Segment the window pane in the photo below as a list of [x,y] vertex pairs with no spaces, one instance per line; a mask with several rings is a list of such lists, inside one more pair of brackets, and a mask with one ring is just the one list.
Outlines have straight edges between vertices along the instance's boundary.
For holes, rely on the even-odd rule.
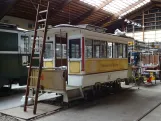
[[100,58],[106,58],[106,54],[107,56],[106,51],[106,41],[100,41]]
[[118,44],[117,43],[113,43],[113,58],[117,58],[118,56]]
[[93,43],[94,50],[92,51],[94,51],[93,54],[94,58],[99,58],[100,57],[99,53],[100,55],[100,41],[98,40],[94,40]]
[[56,44],[56,57],[61,58],[61,44]]
[[71,39],[73,40],[69,40],[69,58],[80,58],[80,39]]
[[127,58],[127,45],[125,44],[123,44],[123,58]]
[[22,56],[22,65],[24,66],[28,65],[29,60],[28,62],[29,59],[28,56]]
[[20,51],[27,52],[29,52],[29,37],[27,36],[21,36],[21,40],[25,42],[20,46]]
[[107,58],[112,58],[112,43],[107,43]]
[[90,39],[86,39],[85,42],[85,57],[88,58],[92,58],[92,40]]
[[117,58],[123,58],[123,45],[122,44],[118,44],[118,54]]
[[45,49],[44,58],[49,59],[49,58],[53,58],[54,54],[52,53],[54,53],[52,49],[52,43],[46,43],[45,45]]
[[56,44],[56,57],[59,58],[66,58],[67,56],[66,50],[67,52],[66,44]]
[[62,44],[62,56],[63,58],[67,58],[67,49],[66,44]]

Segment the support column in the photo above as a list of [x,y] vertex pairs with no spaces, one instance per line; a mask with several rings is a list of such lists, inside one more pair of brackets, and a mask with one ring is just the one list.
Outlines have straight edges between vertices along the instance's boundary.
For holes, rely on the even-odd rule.
[[142,27],[143,39],[142,37],[143,41],[145,41],[145,37],[144,32],[145,31],[144,28],[144,9],[142,12]]

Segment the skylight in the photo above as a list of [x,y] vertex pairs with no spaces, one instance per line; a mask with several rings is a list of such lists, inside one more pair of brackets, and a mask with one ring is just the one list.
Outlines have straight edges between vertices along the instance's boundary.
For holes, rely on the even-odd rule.
[[103,3],[107,1],[108,0],[79,0],[81,1],[88,4],[98,8],[99,7],[103,5]]
[[[119,16],[123,16],[137,9],[150,2],[152,0],[79,0],[81,1],[88,4],[93,6],[97,8],[99,8],[103,7],[102,9],[106,11],[116,15]],[[129,6],[129,10],[128,8]]]
[[144,1],[133,7],[125,12],[124,12],[119,16],[124,16],[129,13],[137,9],[150,2],[150,0],[144,0]]
[[114,14],[118,13],[126,8],[131,5],[134,4],[134,3],[140,1],[138,0],[127,0],[129,1],[125,0],[120,1],[122,0],[113,0],[113,1],[104,7],[103,9],[110,12]]

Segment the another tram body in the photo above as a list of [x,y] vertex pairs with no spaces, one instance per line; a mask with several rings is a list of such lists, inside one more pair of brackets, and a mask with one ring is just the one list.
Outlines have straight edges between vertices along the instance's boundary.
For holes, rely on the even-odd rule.
[[[11,88],[11,86],[13,83],[17,83],[20,85],[26,85],[27,76],[28,70],[26,67],[28,64],[30,57],[30,48],[31,50],[29,39],[28,37],[23,30],[18,30],[16,25],[2,24],[0,22],[0,43],[1,41],[0,48],[0,88],[4,86],[5,85],[9,85]],[[38,57],[38,54],[37,55]]]
[[[109,85],[120,86],[120,81],[125,81],[128,77],[128,57],[127,48],[128,42],[133,41],[133,38],[117,36],[118,35],[109,34],[105,32],[105,29],[93,26],[87,25],[74,26],[70,25],[58,25],[48,30],[47,38],[53,38],[49,40],[53,44],[54,52],[53,57],[50,58],[47,65],[47,60],[44,59],[44,67],[48,68],[59,67],[56,65],[63,66],[67,66],[67,71],[68,77],[66,81],[66,90],[57,90],[51,89],[58,93],[63,93],[64,98],[64,102],[69,102],[68,95],[68,91],[69,87],[72,87],[74,92],[74,87],[80,90],[81,96],[84,97],[85,91],[88,90],[93,90],[96,85]],[[61,58],[57,59],[57,42],[56,37],[59,36],[59,42],[61,45],[63,41],[67,46],[67,49],[62,51],[61,49]],[[43,30],[37,33],[39,36],[43,35]],[[67,55],[63,58],[63,52],[65,51]],[[66,38],[66,41],[64,41],[60,38]],[[72,93],[75,95],[77,93]],[[45,81],[48,83],[48,80]],[[47,39],[47,43],[49,42]],[[55,83],[59,83],[58,81]]]

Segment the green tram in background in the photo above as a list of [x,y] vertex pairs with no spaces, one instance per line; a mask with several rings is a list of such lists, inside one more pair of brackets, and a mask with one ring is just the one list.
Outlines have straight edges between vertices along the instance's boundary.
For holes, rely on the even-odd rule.
[[[29,38],[30,37],[26,35],[24,30],[19,30],[19,29],[16,25],[12,25],[0,23],[0,63],[0,87],[1,89],[4,85],[8,85],[11,89],[12,84],[19,84],[20,86],[25,85],[26,85],[27,79],[28,70],[26,66],[28,65],[30,59],[31,47],[31,43]],[[35,60],[35,65],[37,62],[39,60]]]

